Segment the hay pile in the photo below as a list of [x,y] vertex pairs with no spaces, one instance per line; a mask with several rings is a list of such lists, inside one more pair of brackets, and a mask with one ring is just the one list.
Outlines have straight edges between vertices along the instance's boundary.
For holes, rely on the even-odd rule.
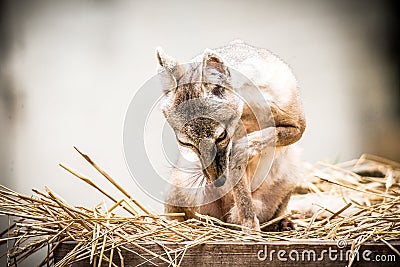
[[[364,241],[377,241],[386,243],[395,253],[400,254],[388,241],[400,239],[400,196],[399,192],[400,164],[370,155],[363,155],[360,159],[333,165],[321,162],[308,168],[294,198],[303,198],[310,195],[321,196],[326,199],[332,197],[343,200],[343,206],[335,211],[316,202],[312,214],[300,211],[294,211],[261,226],[263,228],[284,218],[291,218],[297,225],[296,230],[278,233],[274,232],[246,232],[232,229],[233,225],[228,228],[226,224],[214,218],[198,214],[199,218],[182,222],[166,220],[166,216],[184,216],[180,213],[172,214],[154,214],[150,212],[86,155],[77,151],[109,181],[125,195],[125,199],[116,199],[110,195],[88,178],[63,165],[62,167],[103,194],[115,204],[107,210],[103,204],[92,208],[74,207],[68,204],[47,187],[43,193],[33,189],[34,196],[26,196],[0,185],[0,215],[9,216],[10,220],[9,228],[0,235],[0,244],[7,243],[7,256],[11,266],[15,266],[26,258],[42,248],[48,248],[47,256],[38,266],[52,263],[52,254],[62,242],[73,241],[76,247],[54,266],[64,266],[88,258],[94,267],[106,262],[108,266],[124,266],[123,250],[127,250],[145,259],[148,264],[154,258],[174,266],[179,265],[188,249],[210,241],[235,242],[260,242],[268,240],[277,240],[296,241],[304,239],[325,240],[353,240],[352,250],[357,251]],[[142,246],[142,242],[151,242],[162,246],[166,253],[158,254]],[[179,245],[177,249],[168,247],[169,242]],[[130,247],[136,247],[141,253],[134,252]],[[121,209],[129,213],[129,215],[121,215]]]

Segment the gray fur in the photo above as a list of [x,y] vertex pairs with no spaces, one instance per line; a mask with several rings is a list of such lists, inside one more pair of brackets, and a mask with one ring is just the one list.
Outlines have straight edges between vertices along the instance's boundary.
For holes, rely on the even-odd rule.
[[[168,122],[175,132],[179,144],[193,150],[199,158],[198,166],[204,179],[209,183],[222,184],[215,181],[226,176],[226,182],[235,184],[232,191],[211,203],[201,203],[209,192],[205,189],[196,195],[185,193],[185,189],[176,189],[186,181],[192,179],[189,175],[176,168],[171,175],[171,182],[177,185],[167,196],[167,200],[179,200],[183,203],[191,203],[192,207],[182,207],[165,204],[166,212],[186,212],[186,218],[194,217],[196,212],[207,214],[228,222],[240,224],[246,229],[259,229],[259,224],[272,219],[284,213],[289,199],[295,185],[298,165],[296,152],[292,144],[299,140],[305,128],[305,121],[296,81],[289,67],[282,61],[267,50],[250,46],[241,41],[234,41],[226,46],[212,50],[206,49],[204,53],[194,58],[192,64],[180,64],[161,50],[157,50],[157,57],[163,72],[163,79],[167,80],[167,87],[164,91],[162,111]],[[252,185],[258,178],[258,166],[265,166],[265,151],[276,145],[277,147],[270,172],[258,187],[252,190]],[[259,96],[248,95],[246,103],[242,98],[249,94],[249,87],[256,85],[260,92]],[[271,111],[271,115],[261,113],[261,120],[269,123],[260,123],[256,116],[264,107]],[[240,80],[232,73],[233,68],[239,71],[249,78]]]

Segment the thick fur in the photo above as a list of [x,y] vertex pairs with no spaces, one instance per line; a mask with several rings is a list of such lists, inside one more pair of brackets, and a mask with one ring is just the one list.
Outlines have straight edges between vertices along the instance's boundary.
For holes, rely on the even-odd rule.
[[[162,110],[168,122],[174,130],[180,145],[186,147],[186,151],[197,155],[198,161],[192,163],[191,168],[197,168],[199,175],[183,171],[181,167],[187,163],[180,159],[171,174],[171,183],[185,187],[189,185],[195,187],[206,183],[215,183],[220,177],[227,175],[228,183],[235,178],[239,179],[233,190],[213,202],[200,206],[208,192],[200,188],[197,194],[189,194],[175,186],[167,194],[167,203],[189,203],[185,206],[165,205],[165,212],[186,212],[186,219],[194,217],[196,212],[213,216],[227,222],[239,224],[252,229],[259,229],[259,224],[265,222],[283,214],[295,185],[298,172],[298,156],[293,144],[301,138],[305,128],[305,120],[296,81],[289,67],[281,60],[267,50],[253,47],[237,39],[224,47],[212,50],[206,49],[204,53],[193,59],[190,67],[178,63],[158,48],[157,55],[161,68],[164,91]],[[266,175],[262,170],[269,166],[263,156],[272,146],[276,146],[274,158],[269,172],[261,184],[253,185]],[[269,123],[266,117],[264,127],[260,127],[260,118],[256,116],[266,105],[273,115],[273,124]],[[214,119],[202,118],[190,119],[193,113],[206,115],[211,114]],[[250,88],[255,85],[262,94],[254,96]],[[245,75],[247,79],[232,75],[233,69]],[[189,105],[184,104],[192,100],[197,100]],[[238,97],[235,93],[245,98],[247,102]]]

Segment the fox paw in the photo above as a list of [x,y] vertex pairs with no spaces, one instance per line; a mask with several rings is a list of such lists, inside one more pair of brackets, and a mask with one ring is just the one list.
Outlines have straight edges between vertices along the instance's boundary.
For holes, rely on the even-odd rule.
[[246,232],[259,231],[260,231],[260,226],[259,221],[257,217],[252,218],[254,219],[244,220],[242,223],[242,227],[243,225],[242,231]]
[[288,231],[295,230],[295,225],[291,220],[287,219],[283,219],[278,223],[279,227],[279,231]]
[[278,232],[295,230],[295,225],[291,220],[287,219],[283,219],[278,222],[272,225],[266,226],[268,227],[263,228],[263,231],[268,232]]

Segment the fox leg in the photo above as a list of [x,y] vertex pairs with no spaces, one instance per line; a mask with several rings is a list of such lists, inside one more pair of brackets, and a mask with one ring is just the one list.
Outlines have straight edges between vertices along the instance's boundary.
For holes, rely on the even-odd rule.
[[[234,203],[235,203],[233,207],[230,211],[228,222],[243,225],[243,231],[248,231],[248,229],[258,230],[259,232],[260,228],[259,221],[253,208],[253,204],[252,197],[249,185],[245,175],[239,179],[239,180],[233,188],[233,193]],[[240,167],[231,170],[231,176],[236,177],[241,174]]]
[[[269,102],[269,106],[272,117],[268,116],[266,121],[261,124],[269,126],[261,126],[261,129],[251,132],[242,139],[248,139],[249,143],[249,148],[255,150],[262,150],[268,146],[288,146],[298,141],[302,136],[306,127],[306,120],[302,108],[301,102],[298,96],[294,96],[288,105],[280,106]],[[254,106],[262,106],[266,103],[260,102],[258,103],[254,103]],[[259,125],[259,122],[256,118],[255,125]],[[265,118],[260,113],[260,119]],[[265,101],[265,99],[258,99],[261,101]]]
[[[252,194],[245,175],[243,176],[234,188],[234,193],[236,208],[232,210],[232,218],[236,212],[242,225],[251,225],[251,217],[253,221],[253,226],[260,223],[254,223],[255,219],[263,222],[278,217],[284,213],[293,187],[292,182],[288,178],[287,191],[285,186],[282,182],[287,180],[284,176],[280,178],[281,182],[271,184],[267,183],[263,184],[265,190],[259,189]],[[291,129],[282,129],[288,127],[271,127],[253,132],[233,143],[232,152],[230,158],[230,163],[232,171],[230,175],[233,180],[241,174],[236,170],[240,170],[248,165],[248,158],[258,155],[265,149],[274,145],[277,134],[280,130],[282,136],[294,134]],[[271,192],[267,195],[256,192]],[[278,144],[283,144],[282,139]],[[287,228],[283,226],[279,228]]]
[[303,129],[293,125],[294,126],[282,126],[270,127],[257,131],[251,133],[246,136],[249,142],[249,148],[259,150],[261,150],[268,146],[274,145],[277,146],[287,146],[296,142],[300,139],[303,133]]
[[280,126],[278,127],[268,127],[264,129],[252,132],[248,134],[236,141],[233,145],[231,160],[232,164],[236,167],[240,165],[243,166],[247,161],[249,157],[255,156],[259,154],[264,150],[269,147],[278,146],[287,146],[294,143],[299,140],[303,132],[300,128],[288,126]]
[[[293,222],[289,219],[285,218],[278,222],[276,227],[278,231],[289,231],[295,229],[295,226]],[[278,217],[284,215],[286,212],[288,203],[290,199],[291,195],[291,193],[285,197],[281,204],[276,212],[276,216],[275,214],[274,217]]]
[[[288,146],[298,141],[302,136],[306,126],[306,122],[299,100],[293,99],[290,105],[280,108],[274,105],[270,105],[273,120],[268,119],[266,123],[270,125],[268,126],[252,132],[237,140],[237,146],[245,146],[250,156],[258,154],[267,147],[278,146]],[[257,125],[258,121],[253,122]],[[257,104],[261,106],[262,102]]]
[[[278,203],[275,211],[271,217],[271,213],[268,217],[266,211],[275,209],[271,206],[269,200],[264,197],[258,198],[261,196],[256,196],[253,200],[254,210],[261,222],[263,223],[275,218],[279,217],[285,214],[286,210],[291,195],[290,191],[287,196],[279,203]],[[295,229],[294,224],[289,219],[285,218],[275,223],[264,228],[261,230],[269,232],[286,231],[290,230]]]

